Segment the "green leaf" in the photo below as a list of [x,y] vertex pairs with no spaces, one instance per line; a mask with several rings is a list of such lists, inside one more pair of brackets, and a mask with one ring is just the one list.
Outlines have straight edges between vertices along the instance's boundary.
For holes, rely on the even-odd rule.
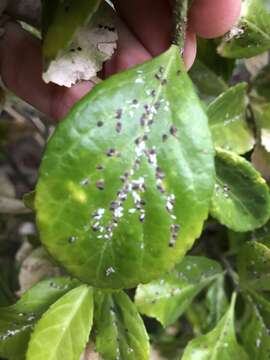
[[221,44],[218,50],[221,55],[230,58],[246,58],[255,56],[266,51],[270,48],[270,9],[268,0],[242,0],[242,15],[239,23],[224,40]]
[[88,341],[92,326],[93,316],[93,291],[86,284],[72,290],[66,294],[51,306],[49,310],[45,313],[37,324],[31,337],[27,353],[27,360],[57,360],[61,359],[70,360],[78,360]]
[[236,298],[234,294],[233,296],[230,308],[228,311],[220,321],[214,330],[207,334],[194,339],[188,345],[183,355],[182,360],[210,360],[229,360],[233,359],[246,360],[249,358],[241,346],[238,345],[235,334],[234,325],[234,310]]
[[241,285],[251,289],[260,290],[270,290],[270,250],[268,247],[261,243],[253,241],[250,241],[243,246],[239,254],[238,261],[238,265]]
[[224,286],[224,275],[220,275],[209,288],[207,292],[206,298],[206,302],[209,312],[207,320],[208,324],[208,327],[211,329],[219,322],[226,312],[229,306]]
[[135,306],[124,292],[108,294],[100,291],[95,293],[95,322],[97,333],[95,341],[97,351],[101,354],[104,359],[108,360],[123,359],[127,360],[132,359],[149,360],[149,349],[150,351],[148,336],[142,320]]
[[221,95],[208,106],[207,112],[209,119],[209,123],[215,146],[241,154],[243,154],[251,150],[255,143],[254,137],[246,122],[246,114],[247,98],[246,93],[247,87],[247,83],[241,83],[231,88]]
[[77,29],[89,21],[98,8],[102,0],[78,0],[74,1],[70,0],[57,0],[52,2],[51,0],[43,0],[42,11],[43,9],[43,56],[46,64],[55,59],[59,51],[67,47],[71,41]]
[[198,91],[200,98],[208,104],[212,101],[218,96],[228,89],[228,87],[224,80],[216,74],[203,63],[197,59],[189,72],[189,74]]
[[[220,43],[219,39],[204,39],[197,36],[197,59],[198,59],[219,77],[227,81],[231,78],[235,65],[235,61],[233,60],[222,57],[217,53],[217,47]],[[207,82],[210,82],[209,78]]]
[[149,62],[112,77],[98,85],[72,110],[67,118],[59,125],[49,143],[41,166],[36,198],[37,219],[42,241],[52,255],[71,273],[85,282],[100,288],[129,288],[149,281],[173,267],[192,245],[201,232],[204,221],[207,217],[213,189],[214,166],[212,144],[206,117],[185,70],[177,47],[172,46],[167,52]]
[[0,308],[0,356],[7,357],[8,359],[15,360],[24,359],[31,332],[35,323],[40,317],[49,307],[53,303],[71,289],[78,285],[78,281],[67,278],[55,278],[47,280],[41,282],[25,293],[19,301],[14,305],[8,307]]
[[163,326],[167,326],[173,323],[185,312],[192,302],[195,297],[207,286],[223,272],[219,264],[213,261],[203,257],[194,257],[188,256],[183,259],[183,261],[175,267],[175,269],[160,279],[145,285],[140,285],[137,289],[135,298],[135,302],[140,312],[150,317],[154,317],[161,322]]
[[[269,334],[270,330],[269,325],[265,321],[265,319],[262,313],[260,304],[257,304],[251,297],[249,298],[250,312],[251,316],[242,328],[241,334],[241,338],[244,346],[249,355],[251,360],[264,360],[269,358],[270,340]],[[270,309],[270,304],[268,304],[268,308]]]
[[222,224],[235,231],[244,232],[253,230],[265,224],[269,218],[270,214],[270,203],[269,190],[265,181],[247,160],[233,153],[221,149],[217,149],[216,158],[216,186],[214,195],[212,200],[211,215],[215,218]]

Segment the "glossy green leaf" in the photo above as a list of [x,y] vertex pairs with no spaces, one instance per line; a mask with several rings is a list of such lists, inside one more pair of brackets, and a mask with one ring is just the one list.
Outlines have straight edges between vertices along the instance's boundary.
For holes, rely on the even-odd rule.
[[199,95],[202,100],[208,104],[212,101],[218,96],[224,92],[228,89],[228,87],[224,80],[210,69],[202,62],[197,59],[189,72],[189,74],[193,82],[197,89]]
[[[218,76],[219,79],[223,79],[227,81],[231,78],[233,71],[235,67],[235,61],[230,59],[225,58],[220,56],[217,51],[217,48],[220,42],[219,39],[206,39],[197,37],[197,59],[205,65],[214,73]],[[208,79],[208,83],[209,81],[211,79]]]
[[224,286],[224,275],[220,275],[209,288],[207,292],[206,299],[206,303],[209,311],[207,321],[209,328],[211,329],[219,322],[226,312],[229,306]]
[[97,333],[95,341],[97,351],[101,354],[104,359],[109,360],[122,359],[131,360],[148,360],[150,349],[148,337],[144,324],[135,306],[124,292],[119,292],[108,294],[100,291],[95,294],[95,324]]
[[236,359],[243,360],[247,360],[249,359],[247,355],[241,346],[237,343],[234,326],[234,311],[236,296],[234,295],[232,299],[231,305],[228,311],[220,321],[214,330],[205,335],[196,338],[189,343],[183,355],[182,360],[229,360]]
[[182,64],[178,48],[173,45],[167,52],[149,62],[112,77],[98,85],[72,110],[67,118],[59,125],[49,143],[42,162],[36,196],[37,219],[42,241],[52,255],[71,273],[85,282],[103,288],[128,288],[151,280],[173,267],[192,245],[201,232],[203,224],[208,214],[209,204],[213,191],[214,164],[212,144],[205,115]]
[[32,289],[28,290],[16,304],[8,307],[0,308],[0,356],[6,357],[10,360],[15,360],[24,359],[31,332],[35,323],[46,310],[56,301],[68,291],[78,285],[78,281],[72,280],[68,278],[55,278],[53,279],[45,280],[34,286]]
[[239,254],[238,265],[240,280],[243,286],[254,289],[259,290],[270,290],[270,249],[263,244],[255,241],[250,241],[243,246]]
[[254,137],[246,122],[246,114],[247,98],[246,93],[247,87],[247,83],[241,83],[231,88],[214,100],[208,107],[207,112],[209,120],[209,123],[214,143],[218,147],[235,152],[239,154],[243,154],[251,150],[255,143]]
[[64,1],[56,0],[53,1],[49,0],[43,0],[43,56],[46,64],[56,57],[59,51],[67,47],[72,40],[73,36],[78,28],[88,22],[97,10],[102,0],[62,0]]
[[58,360],[62,359],[69,360],[75,360],[79,359],[87,343],[92,326],[93,316],[93,293],[92,289],[85,285],[83,285],[72,290],[65,295],[51,306],[49,310],[45,313],[37,324],[31,337],[27,353],[27,360]]
[[216,183],[215,192],[212,200],[211,215],[215,218],[222,224],[235,231],[242,232],[250,231],[265,224],[269,218],[270,214],[270,199],[268,186],[264,180],[248,161],[233,153],[224,150],[218,149],[216,155]]
[[[247,321],[244,325],[241,330],[241,338],[244,346],[249,355],[251,360],[265,360],[269,358],[270,340],[269,334],[270,330],[269,324],[265,323],[265,318],[262,313],[260,304],[258,304],[251,298],[249,298],[250,312],[250,316]],[[268,306],[270,310],[270,302]],[[270,317],[270,311],[269,314]]]
[[185,312],[192,302],[195,297],[207,286],[222,273],[222,269],[219,264],[214,261],[201,257],[196,257],[186,256],[182,262],[176,266],[174,270],[170,272],[160,279],[145,285],[140,285],[137,289],[135,298],[135,302],[140,312],[150,317],[154,317],[158,320],[165,326],[172,324]]
[[266,51],[270,48],[270,9],[268,0],[242,0],[242,14],[239,22],[236,26],[220,45],[219,49],[219,53],[223,56],[230,58],[246,58],[255,56]]

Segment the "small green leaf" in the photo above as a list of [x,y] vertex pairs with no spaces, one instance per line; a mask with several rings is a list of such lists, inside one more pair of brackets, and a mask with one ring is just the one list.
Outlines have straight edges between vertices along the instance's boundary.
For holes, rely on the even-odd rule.
[[[249,355],[251,360],[264,360],[269,358],[270,340],[269,334],[270,330],[269,324],[265,323],[265,318],[261,311],[261,306],[254,301],[251,297],[249,297],[250,313],[250,317],[243,327],[240,335],[244,346]],[[270,308],[270,304],[268,304],[269,310]]]
[[149,360],[149,342],[147,333],[142,320],[139,315],[135,306],[124,292],[120,292],[109,294],[100,291],[95,293],[95,322],[97,333],[95,342],[97,351],[101,354],[104,359],[109,360],[121,359],[130,360],[128,359],[137,360]]
[[270,214],[270,199],[268,186],[264,180],[248,161],[233,153],[221,149],[217,149],[216,158],[216,186],[214,195],[212,200],[211,215],[215,218],[222,224],[235,231],[240,232],[245,232],[253,230],[265,224],[269,218]]
[[78,360],[88,341],[92,326],[93,316],[93,290],[85,285],[83,285],[72,290],[66,294],[51,306],[49,310],[45,313],[37,324],[31,337],[27,353],[27,360],[58,360],[62,359],[69,360]]
[[242,0],[242,15],[239,22],[236,27],[232,29],[231,34],[227,35],[221,44],[218,50],[221,55],[230,58],[246,58],[255,56],[266,51],[270,48],[270,9],[268,0]]
[[240,345],[238,345],[235,334],[234,325],[234,310],[236,297],[234,294],[233,296],[230,308],[228,311],[220,321],[214,330],[207,334],[194,339],[188,345],[183,355],[182,360],[210,360],[230,360],[235,359],[244,360],[248,360],[248,356]]
[[249,151],[254,147],[255,141],[254,137],[246,122],[246,114],[247,98],[246,93],[247,87],[247,83],[241,83],[224,92],[208,106],[207,112],[209,119],[209,124],[215,146],[241,154],[243,154]]
[[201,257],[196,257],[186,256],[182,262],[175,267],[175,269],[160,279],[145,285],[140,285],[137,289],[135,300],[137,307],[142,314],[155,318],[161,322],[163,326],[167,326],[175,322],[187,309],[195,297],[207,286],[223,272],[219,264],[214,261]]
[[249,288],[257,290],[270,290],[270,249],[263,244],[255,241],[250,241],[243,246],[239,254],[238,261],[238,266],[241,284],[243,286],[249,289]]
[[206,298],[206,302],[209,312],[207,320],[208,326],[210,329],[214,328],[217,323],[219,322],[226,312],[229,306],[229,305],[225,291],[224,284],[224,275],[220,275],[209,288],[207,292]]
[[70,0],[56,0],[52,2],[51,0],[43,0],[43,56],[46,64],[55,59],[59,51],[67,47],[72,40],[73,36],[78,28],[88,22],[93,15],[97,10],[102,0],[78,0],[74,1]]
[[56,278],[47,280],[41,282],[25,293],[19,301],[14,305],[0,309],[0,356],[6,357],[13,360],[24,359],[31,332],[35,323],[40,317],[49,307],[53,303],[71,289],[78,285],[78,281],[67,279],[69,278]]
[[70,113],[58,127],[50,140],[42,162],[36,197],[37,220],[42,241],[53,257],[71,273],[85,282],[100,288],[120,289],[133,287],[140,283],[148,282],[173,267],[184,255],[201,233],[203,224],[208,215],[213,190],[214,170],[212,144],[206,117],[185,70],[177,46],[172,46],[168,51],[155,59],[112,77],[97,85]]

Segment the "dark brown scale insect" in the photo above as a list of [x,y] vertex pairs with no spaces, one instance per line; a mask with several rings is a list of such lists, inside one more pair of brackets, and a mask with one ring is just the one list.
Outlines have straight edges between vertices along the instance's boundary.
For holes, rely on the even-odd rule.
[[104,170],[104,166],[99,164],[100,165],[97,165],[96,169],[99,171],[103,171]]
[[68,239],[69,244],[70,243],[74,243],[76,241],[76,237],[74,236],[70,236]]
[[119,205],[117,202],[113,201],[110,206],[110,210],[112,211],[116,209]]
[[138,100],[136,99],[135,99],[131,102],[135,105],[139,104],[138,103]]
[[96,232],[101,228],[96,224],[95,223],[92,227],[92,229],[95,233]]
[[180,76],[181,74],[181,70],[178,70],[176,74],[178,75],[176,76]]
[[121,122],[117,122],[116,125],[116,132],[119,133],[121,132],[122,128],[122,123]]
[[163,66],[160,66],[159,71],[160,73],[164,73],[165,69]]
[[154,97],[156,96],[156,90],[152,90],[151,92],[151,96]]
[[165,192],[165,190],[162,185],[157,185],[157,188],[160,193],[164,194]]
[[98,127],[101,127],[105,124],[101,121],[98,121],[97,124]]
[[143,114],[140,120],[140,124],[143,128],[146,124],[146,116],[147,115]]
[[161,82],[161,85],[166,85],[167,83],[167,79],[163,79]]
[[77,48],[78,51],[82,51],[82,48],[80,47]]
[[168,139],[168,135],[167,134],[163,134],[162,137],[163,142],[166,142]]
[[98,180],[96,183],[96,187],[100,190],[104,190],[105,188],[105,184],[104,180]]
[[122,113],[123,113],[122,109],[118,109],[116,112],[116,117],[115,115],[116,119],[121,119],[122,117]]
[[135,139],[135,144],[138,145],[141,143],[142,139],[143,138],[138,137],[140,138]]
[[148,139],[148,135],[146,133],[143,137],[143,141],[147,141]]
[[154,104],[154,108],[157,110],[160,108],[161,104],[159,101]]
[[109,158],[110,157],[116,156],[117,153],[115,149],[111,148],[107,150],[106,154]]
[[173,125],[174,126],[171,126],[170,130],[170,134],[174,136],[176,136],[177,132],[177,128]]

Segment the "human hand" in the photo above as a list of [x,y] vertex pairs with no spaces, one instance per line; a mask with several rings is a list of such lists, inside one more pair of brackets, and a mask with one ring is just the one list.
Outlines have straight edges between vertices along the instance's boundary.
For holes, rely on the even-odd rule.
[[[9,23],[6,27],[6,32],[0,42],[0,73],[6,86],[17,95],[54,119],[61,119],[76,102],[95,85],[91,82],[82,82],[69,89],[50,84],[46,86],[41,77],[42,71],[41,48],[40,42],[15,23]],[[114,73],[124,70],[158,55],[167,49],[171,41],[172,25],[172,10],[171,6],[172,0],[118,0],[114,2],[121,17],[118,25],[119,39],[117,53],[104,65],[103,76],[105,78]],[[196,56],[196,34],[206,38],[211,38],[221,36],[231,28],[240,14],[241,0],[193,0],[193,4],[189,14],[189,19],[184,56],[185,65],[190,68]]]

